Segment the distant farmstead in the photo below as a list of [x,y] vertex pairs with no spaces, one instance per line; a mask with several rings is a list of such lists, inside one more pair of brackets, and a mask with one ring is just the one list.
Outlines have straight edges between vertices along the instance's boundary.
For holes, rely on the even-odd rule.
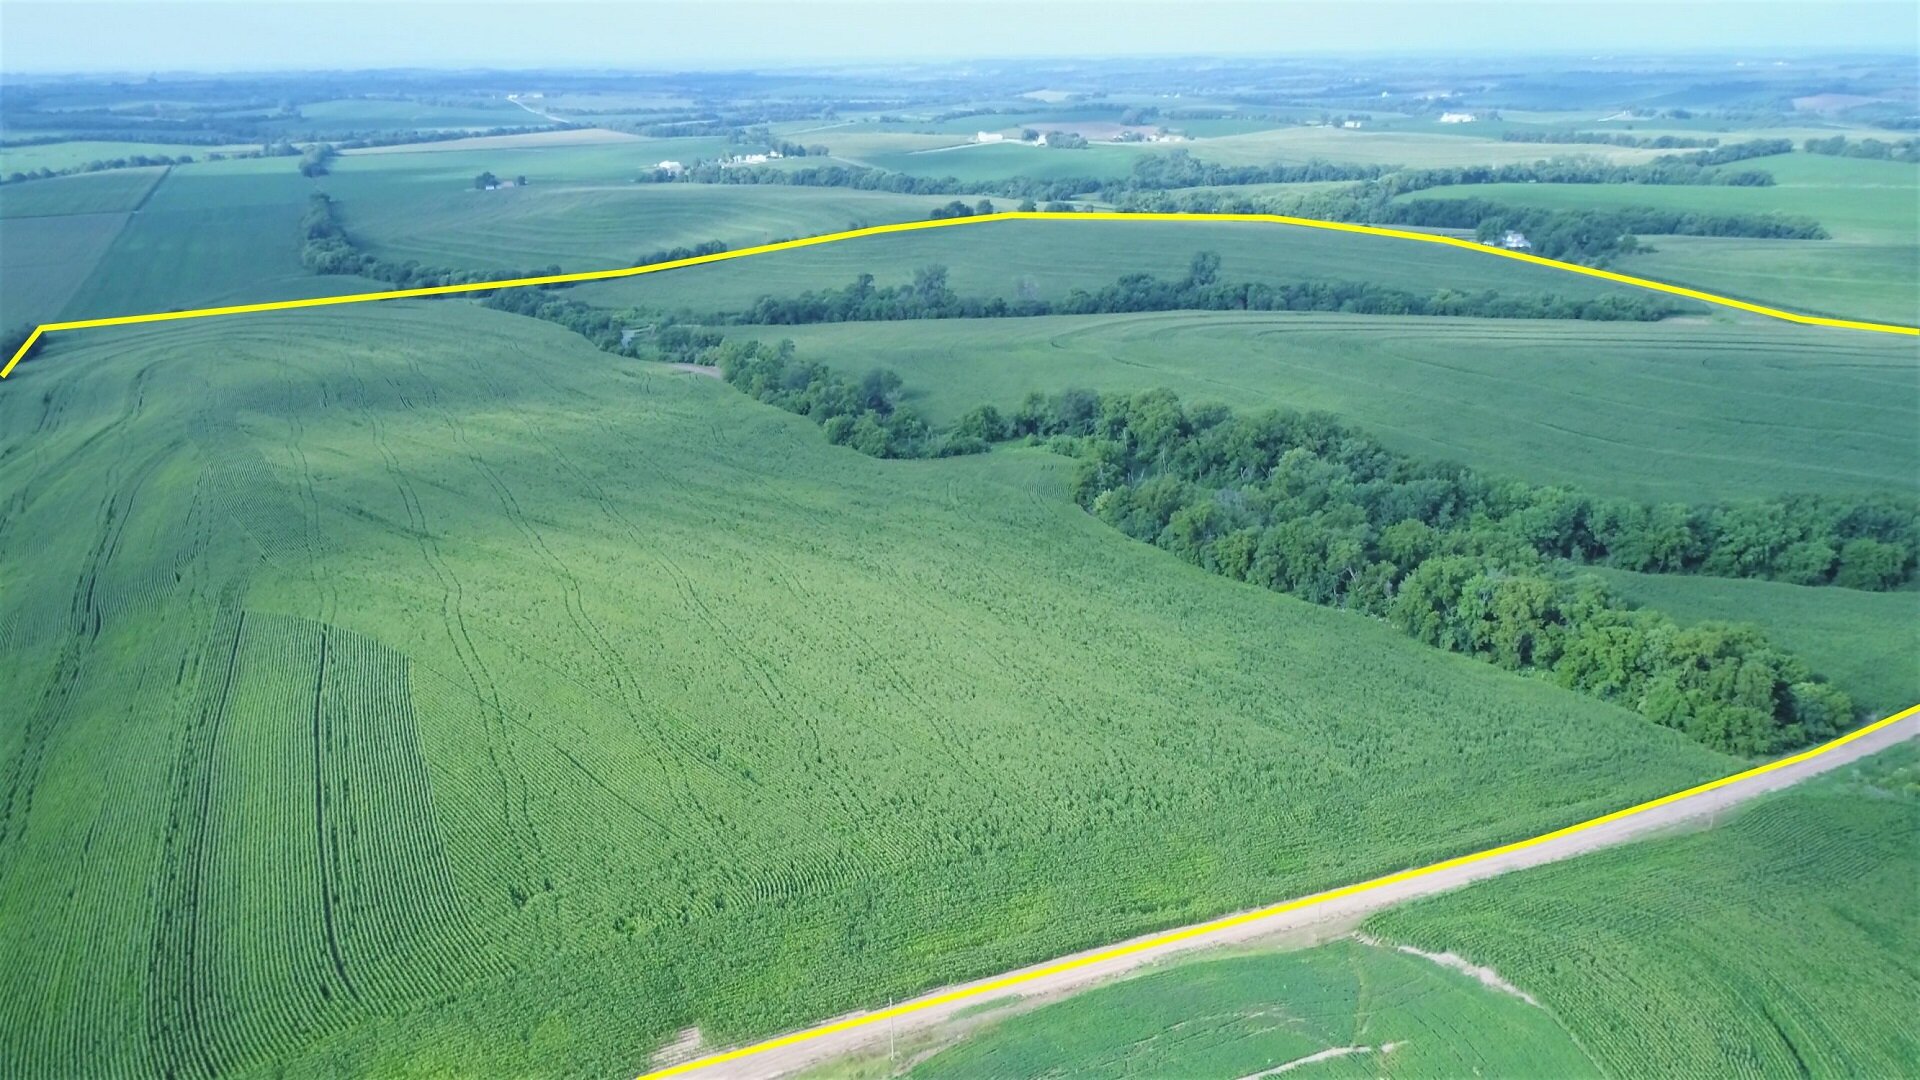
[[1530,250],[1532,246],[1527,237],[1522,233],[1516,231],[1508,230],[1498,241],[1498,246],[1510,250]]
[[655,166],[656,170],[665,172],[671,175],[677,175],[684,171],[684,167],[681,162],[673,160],[663,160]]
[[1477,118],[1475,114],[1470,112],[1446,112],[1441,115],[1439,122],[1444,123],[1466,123],[1475,122]]
[[1006,137],[1005,134],[981,131],[975,135],[975,141],[982,144],[991,143],[998,143],[1004,141]]

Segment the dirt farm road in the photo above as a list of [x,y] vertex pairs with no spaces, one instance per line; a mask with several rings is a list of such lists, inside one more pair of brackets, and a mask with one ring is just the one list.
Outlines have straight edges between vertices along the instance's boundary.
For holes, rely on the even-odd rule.
[[[1719,814],[1736,805],[1849,764],[1920,734],[1920,705],[1878,728],[1810,757],[1798,756],[1773,770],[1641,809],[1571,832],[1519,843],[1467,861],[1451,860],[1432,870],[1358,889],[1342,889],[1094,949],[971,982],[943,987],[876,1013],[851,1014],[744,1048],[736,1058],[717,1048],[705,1048],[689,1061],[656,1060],[644,1079],[671,1075],[709,1080],[760,1080],[788,1076],[820,1063],[944,1029],[959,1032],[954,1015],[985,1001],[1012,995],[1028,1000],[1055,998],[1190,950],[1252,943],[1267,938],[1308,933],[1316,927],[1349,927],[1367,914],[1417,898],[1456,889],[1482,879],[1567,858]],[[1000,1010],[981,1018],[990,1022],[1008,1013]]]

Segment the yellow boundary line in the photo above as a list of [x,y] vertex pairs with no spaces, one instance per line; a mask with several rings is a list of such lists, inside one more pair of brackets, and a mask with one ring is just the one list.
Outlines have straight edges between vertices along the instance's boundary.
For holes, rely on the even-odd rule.
[[1920,713],[1919,704],[1810,749],[1745,771],[1533,837],[1492,848],[1141,939],[935,996],[840,1020],[836,1022],[642,1074],[637,1080],[657,1080],[738,1060],[799,1043],[1002,990],[1035,980],[1283,914],[1530,848],[1702,794],[1748,781],[1769,773],[1821,756]]
[[39,324],[0,371],[0,378],[8,377],[33,344],[45,333],[251,313],[623,278],[884,234],[1018,220],[1107,221],[1147,221],[1201,223],[1237,222],[1277,224],[1439,244],[1644,288],[1799,324],[1919,336],[1920,327],[1828,318],[1787,311],[1675,285],[1490,246],[1454,237],[1365,225],[1270,214],[1237,214],[1011,211],[969,217],[905,222],[856,229],[642,266],[511,279],[479,283],[407,289]]

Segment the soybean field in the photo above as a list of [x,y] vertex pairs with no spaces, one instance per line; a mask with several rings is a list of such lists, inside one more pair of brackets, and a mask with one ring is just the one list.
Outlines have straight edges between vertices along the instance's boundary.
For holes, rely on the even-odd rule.
[[0,394],[0,463],[19,481],[0,525],[0,698],[27,704],[0,744],[0,948],[19,960],[0,975],[0,1071],[19,1074],[446,1071],[635,1072],[682,1027],[738,1040],[963,977],[1526,835],[1733,770],[1736,764],[1634,714],[1419,645],[1385,626],[1214,577],[1103,527],[1069,501],[1065,460],[1036,449],[946,461],[880,462],[825,443],[814,426],[708,380],[602,354],[562,329],[453,300],[99,330],[45,355]]

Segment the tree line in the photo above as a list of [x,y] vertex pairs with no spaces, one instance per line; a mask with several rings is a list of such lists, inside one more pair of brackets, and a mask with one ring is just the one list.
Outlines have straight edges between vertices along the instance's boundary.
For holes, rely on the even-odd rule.
[[465,284],[558,274],[562,271],[557,264],[530,270],[461,270],[420,264],[417,260],[396,261],[386,260],[360,250],[339,223],[333,201],[325,193],[313,193],[300,223],[302,244],[300,253],[302,264],[311,271],[322,274],[351,274],[386,282],[400,288],[413,288]]
[[43,166],[33,170],[16,170],[7,174],[0,182],[9,184],[118,169],[189,164],[195,160],[193,156],[184,154],[175,156],[137,154],[107,159],[96,159],[81,164],[55,169]]
[[1718,138],[1669,135],[1651,136],[1638,136],[1622,133],[1524,130],[1509,130],[1502,133],[1502,141],[1517,143],[1593,144],[1652,149],[1683,149],[1716,147],[1720,144]]
[[1602,264],[1612,256],[1641,250],[1639,235],[1675,235],[1819,240],[1831,236],[1817,221],[1802,216],[1777,214],[1722,214],[1649,207],[1637,207],[1597,210],[1561,210],[1507,205],[1479,198],[1462,199],[1418,199],[1388,204],[1375,221],[1443,228],[1472,229],[1481,242],[1495,242],[1509,232],[1524,234],[1533,253],[1556,259]]
[[1393,199],[1383,190],[1368,184],[1351,189],[1294,196],[1253,197],[1218,191],[1159,192],[1129,197],[1115,207],[1123,212],[1270,213],[1337,221],[1474,230],[1482,241],[1497,239],[1509,230],[1525,234],[1533,252],[1558,259],[1603,265],[1612,256],[1640,250],[1639,235],[1684,235],[1789,239],[1827,239],[1830,235],[1815,219],[1776,213],[1709,213],[1652,207],[1571,210],[1516,206],[1478,197],[1459,199]]
[[1651,295],[1617,294],[1594,298],[1577,298],[1554,294],[1504,294],[1491,291],[1465,292],[1443,287],[1425,295],[1368,282],[1315,279],[1281,283],[1220,281],[1220,257],[1214,252],[1199,252],[1184,278],[1169,281],[1148,273],[1133,273],[1093,292],[1077,289],[1060,299],[960,296],[949,286],[947,267],[935,264],[917,269],[911,282],[893,286],[876,286],[873,274],[862,274],[844,288],[811,291],[790,297],[763,296],[749,309],[696,316],[719,325],[772,325],[957,318],[994,318],[1184,310],[1331,311],[1365,314],[1630,321],[1654,321],[1677,312],[1669,303]]
[[1887,588],[1910,578],[1918,508],[1913,500],[1797,498],[1701,507],[1653,506],[1489,478],[1463,467],[1425,463],[1392,452],[1327,415],[1277,410],[1242,416],[1220,407],[1186,408],[1170,390],[1128,395],[1071,391],[1030,399],[1010,417],[979,408],[957,426],[997,434],[1047,436],[1079,461],[1072,489],[1077,502],[1111,526],[1217,573],[1327,605],[1383,618],[1418,640],[1517,670],[1543,672],[1568,687],[1623,704],[1720,750],[1764,755],[1825,738],[1852,723],[1852,702],[1752,629],[1715,625],[1682,628],[1658,612],[1632,608],[1572,568],[1587,562],[1658,572],[1703,572]]
[[1856,141],[1837,135],[1827,139],[1808,139],[1802,144],[1805,151],[1814,154],[1906,162],[1911,163],[1920,162],[1920,139],[1910,138],[1888,142],[1869,137]]
[[1583,157],[1560,157],[1532,163],[1411,169],[1392,166],[1347,164],[1316,160],[1305,164],[1232,166],[1196,159],[1185,149],[1140,157],[1125,178],[1068,177],[1043,179],[1025,176],[985,180],[917,176],[867,167],[836,164],[793,169],[704,163],[675,172],[655,169],[641,172],[636,183],[690,183],[838,187],[906,194],[964,195],[1063,201],[1090,193],[1110,203],[1134,194],[1192,188],[1331,181],[1369,182],[1363,201],[1380,201],[1432,187],[1500,183],[1551,183],[1770,186],[1773,176],[1760,169],[1726,170],[1719,166],[1741,160],[1791,151],[1787,140],[1756,140],[1687,154],[1665,155],[1650,162],[1631,165],[1615,164]]
[[1390,168],[1376,165],[1350,165],[1316,160],[1303,165],[1227,166],[1193,160],[1184,149],[1164,155],[1148,155],[1136,161],[1129,176],[1119,180],[1090,177],[1045,178],[1019,177],[984,180],[962,180],[955,177],[927,177],[866,167],[837,164],[791,169],[757,166],[722,167],[712,163],[697,165],[675,173],[655,169],[644,171],[636,180],[641,183],[693,183],[837,187],[905,194],[978,195],[1045,200],[1066,200],[1092,191],[1110,200],[1123,192],[1176,187],[1371,179],[1385,175]]
[[[821,426],[828,441],[877,458],[918,458],[983,452],[988,448],[984,440],[938,436],[920,414],[899,404],[902,379],[889,369],[877,368],[852,381],[822,364],[797,360],[791,340],[770,347],[756,340],[728,340],[707,346],[703,358],[718,366],[724,380],[754,398],[809,418]],[[712,332],[699,333],[681,327],[663,333],[662,348],[685,352],[691,343],[712,339]]]

